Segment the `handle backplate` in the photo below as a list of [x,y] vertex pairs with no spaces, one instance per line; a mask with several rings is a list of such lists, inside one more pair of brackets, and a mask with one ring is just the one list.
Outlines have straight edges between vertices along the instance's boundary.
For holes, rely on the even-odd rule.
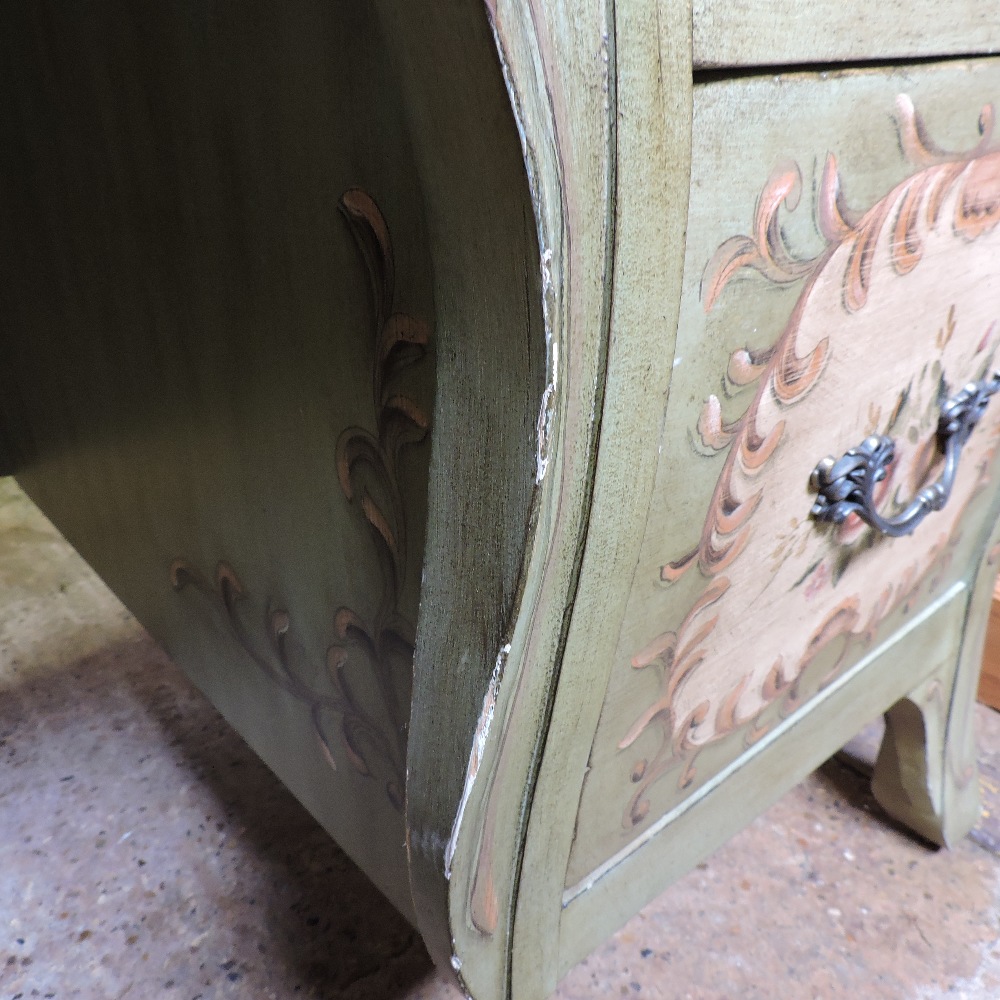
[[856,514],[876,531],[895,537],[910,534],[929,513],[943,508],[951,494],[962,449],[982,415],[993,394],[1000,390],[1000,371],[980,381],[968,384],[942,405],[937,431],[938,444],[944,456],[944,467],[939,479],[918,492],[902,512],[891,518],[883,517],[876,508],[875,493],[877,484],[884,479],[895,454],[895,442],[888,436],[873,434],[839,458],[826,457],[813,470],[810,485],[818,494],[810,515],[817,520],[841,525],[850,514]]

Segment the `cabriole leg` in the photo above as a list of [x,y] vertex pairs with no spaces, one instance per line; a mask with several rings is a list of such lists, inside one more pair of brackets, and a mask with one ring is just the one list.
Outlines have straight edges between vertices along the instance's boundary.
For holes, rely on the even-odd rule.
[[950,847],[967,834],[978,819],[980,809],[973,710],[998,556],[996,537],[992,538],[973,584],[964,634],[957,660],[938,670],[886,713],[886,730],[875,765],[872,786],[873,795],[887,813],[933,843]]
[[886,715],[886,729],[876,762],[872,782],[873,795],[886,812],[928,840],[943,846],[952,846],[971,829],[979,816],[979,803],[974,734],[971,723],[971,701],[963,688],[974,688],[953,665],[933,676],[892,707]]

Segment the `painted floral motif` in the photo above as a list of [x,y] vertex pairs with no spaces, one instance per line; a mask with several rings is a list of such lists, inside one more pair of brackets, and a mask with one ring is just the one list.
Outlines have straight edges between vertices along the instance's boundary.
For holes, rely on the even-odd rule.
[[[810,522],[806,484],[813,464],[827,453],[840,454],[867,433],[892,434],[901,445],[878,497],[889,508],[903,506],[918,488],[934,478],[940,461],[934,430],[941,401],[950,393],[987,372],[996,350],[1000,275],[1000,151],[991,147],[993,107],[980,114],[981,142],[968,153],[949,153],[933,145],[908,96],[896,101],[901,148],[918,170],[863,213],[848,208],[835,158],[828,156],[816,198],[816,224],[826,246],[816,257],[799,258],[786,245],[779,214],[797,208],[803,180],[797,164],[783,163],[771,174],[758,201],[751,234],[727,239],[709,261],[702,282],[702,306],[709,313],[731,284],[752,270],[772,284],[803,286],[784,330],[767,350],[736,350],[724,378],[735,387],[756,385],[755,395],[742,417],[726,422],[719,397],[708,397],[696,425],[697,438],[706,452],[727,451],[696,547],[660,567],[661,585],[670,585],[695,568],[706,583],[680,623],[661,633],[631,658],[634,669],[657,671],[659,692],[618,743],[624,751],[652,730],[655,752],[636,761],[631,774],[636,787],[622,819],[629,830],[648,816],[650,787],[671,772],[682,789],[695,783],[698,755],[708,746],[742,730],[747,746],[846,666],[846,641],[872,643],[880,624],[894,611],[912,606],[923,587],[935,587],[961,534],[961,513],[986,482],[1000,432],[995,410],[976,432],[949,508],[933,517],[887,561],[874,550],[901,540],[877,539],[855,516],[835,530]],[[746,649],[741,645],[751,623],[768,622],[774,650]],[[858,383],[872,390],[860,413],[831,413],[831,399],[856,400]],[[776,519],[801,497],[798,517]],[[924,259],[934,260],[922,278],[913,276]],[[803,677],[822,670],[803,694]]]
[[413,400],[395,389],[400,372],[424,357],[428,340],[427,326],[413,317],[392,311],[395,281],[394,260],[388,228],[374,200],[357,188],[345,192],[339,205],[364,260],[370,281],[375,315],[373,389],[374,431],[356,425],[342,431],[336,446],[336,468],[343,495],[366,523],[384,584],[377,612],[369,622],[345,605],[332,614],[332,640],[321,668],[309,662],[307,652],[293,637],[293,616],[268,598],[260,608],[231,566],[220,561],[212,581],[182,558],[175,561],[170,570],[171,583],[178,592],[190,584],[220,604],[239,644],[258,668],[280,688],[308,706],[313,728],[328,764],[336,770],[337,742],[355,771],[383,782],[389,800],[398,811],[404,807],[406,748],[415,628],[399,614],[401,592],[406,575],[406,510],[398,478],[401,451],[427,436],[429,419]]

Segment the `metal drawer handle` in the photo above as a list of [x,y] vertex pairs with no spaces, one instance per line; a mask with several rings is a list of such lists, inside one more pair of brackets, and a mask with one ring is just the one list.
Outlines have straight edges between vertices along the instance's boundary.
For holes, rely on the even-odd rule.
[[949,498],[954,483],[961,451],[983,413],[992,395],[1000,389],[1000,372],[994,372],[992,376],[967,385],[942,405],[937,431],[938,443],[944,455],[944,470],[936,482],[921,489],[903,511],[894,518],[883,518],[877,511],[874,498],[876,484],[884,479],[894,456],[894,442],[889,436],[871,436],[836,460],[832,456],[822,459],[812,473],[809,486],[819,494],[810,512],[816,520],[841,524],[853,512],[876,530],[893,537],[910,534],[930,511],[941,510]]

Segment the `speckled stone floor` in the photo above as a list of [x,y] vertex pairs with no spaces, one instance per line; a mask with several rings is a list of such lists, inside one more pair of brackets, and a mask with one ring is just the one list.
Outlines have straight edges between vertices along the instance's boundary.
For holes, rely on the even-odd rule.
[[[455,1000],[460,995],[431,966],[416,936],[163,654],[11,483],[0,479],[0,1000],[47,998],[208,1000],[212,998],[333,998],[351,1000]],[[564,980],[557,995],[562,1000],[612,997],[770,1000],[1000,998],[1000,858],[988,828],[953,851],[933,851],[882,818],[857,771],[832,761],[637,916]],[[1000,772],[1000,715],[981,707],[978,718],[987,792]]]

